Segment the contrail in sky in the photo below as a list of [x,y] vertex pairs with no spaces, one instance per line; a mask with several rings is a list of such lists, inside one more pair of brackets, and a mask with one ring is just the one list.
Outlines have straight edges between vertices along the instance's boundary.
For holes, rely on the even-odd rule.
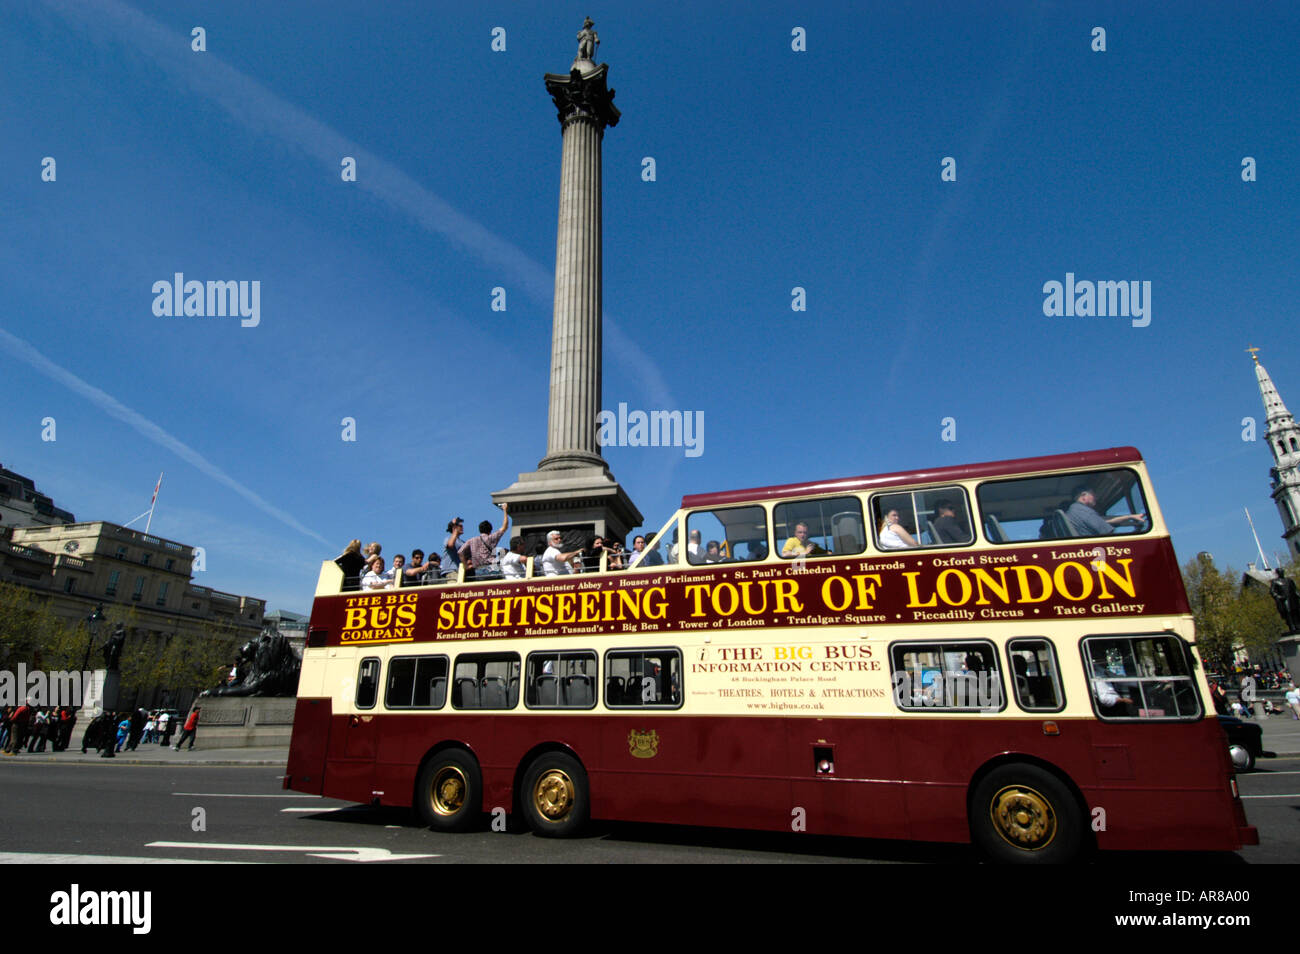
[[[190,49],[190,37],[176,32],[119,0],[46,0],[67,22],[103,43],[104,26],[118,39],[160,65],[176,83],[217,104],[250,131],[283,141],[336,172],[343,156],[355,157],[360,171],[355,185],[417,222],[423,229],[440,235],[491,266],[507,272],[530,299],[543,306],[553,303],[554,274],[509,242],[468,217],[393,164],[381,159],[209,52],[199,56]],[[676,407],[665,380],[649,357],[616,323],[606,322],[602,331],[616,359],[634,373],[660,408]]]
[[51,361],[29,344],[0,328],[0,346],[41,373],[79,394],[110,415],[128,425],[148,439],[168,450],[214,480],[230,488],[265,513],[293,529],[329,547],[330,542],[240,483],[202,455],[139,413],[127,407],[105,392]]

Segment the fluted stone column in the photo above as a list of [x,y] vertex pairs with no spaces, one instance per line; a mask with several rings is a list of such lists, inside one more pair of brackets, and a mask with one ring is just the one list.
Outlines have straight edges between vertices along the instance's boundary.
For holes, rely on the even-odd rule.
[[534,472],[520,474],[517,483],[492,495],[498,503],[508,502],[519,533],[530,543],[551,527],[565,532],[566,546],[594,533],[624,539],[643,517],[610,473],[596,441],[602,400],[602,194],[601,155],[604,130],[617,124],[621,114],[612,101],[616,92],[607,87],[608,64],[596,65],[591,58],[599,41],[588,19],[579,35],[579,53],[567,74],[545,74],[545,84],[558,111],[562,143],[546,456]]
[[539,464],[540,471],[604,464],[596,441],[601,400],[602,220],[601,146],[605,127],[617,124],[621,114],[612,103],[613,91],[606,88],[607,67],[579,59],[568,75],[547,74],[545,82],[558,110],[562,133],[561,179],[558,217],[547,455]]

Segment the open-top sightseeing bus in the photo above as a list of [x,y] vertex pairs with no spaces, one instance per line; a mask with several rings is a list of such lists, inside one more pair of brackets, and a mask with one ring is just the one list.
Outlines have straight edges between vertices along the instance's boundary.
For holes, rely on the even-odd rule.
[[1066,861],[1088,848],[1234,850],[1259,840],[1245,816],[1195,644],[1192,620],[1172,545],[1138,451],[1118,449],[686,497],[630,569],[545,577],[529,563],[528,577],[349,592],[335,562],[322,565],[304,656],[285,788],[357,802],[412,807],[436,830],[465,830],[496,808],[521,813],[540,835],[569,835],[594,818],[976,844],[995,859]]

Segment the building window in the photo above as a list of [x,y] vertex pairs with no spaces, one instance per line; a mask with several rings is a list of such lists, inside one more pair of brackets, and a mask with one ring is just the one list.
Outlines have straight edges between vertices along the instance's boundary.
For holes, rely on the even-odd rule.
[[115,557],[118,559],[126,560],[127,556],[127,548],[124,546],[118,546],[116,550]]
[[134,589],[132,596],[132,601],[139,601],[142,599],[145,585],[145,577],[139,575],[136,579]]
[[160,606],[164,606],[166,602],[167,591],[169,586],[169,582],[165,581],[161,583],[160,582],[158,594],[156,600],[156,605]]
[[172,571],[174,566],[174,559],[170,558],[166,560],[165,566],[165,570]]
[[73,593],[75,589],[76,579],[72,577],[68,577],[65,581],[64,587],[65,593]]
[[106,590],[106,596],[115,596],[120,578],[120,571],[114,569],[110,574]]
[[148,553],[144,553],[141,557],[141,564],[147,566],[151,564],[151,559],[152,555]]

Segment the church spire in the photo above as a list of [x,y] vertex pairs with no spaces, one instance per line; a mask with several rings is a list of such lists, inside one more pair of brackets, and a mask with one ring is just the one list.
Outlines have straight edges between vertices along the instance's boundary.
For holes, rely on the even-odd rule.
[[1267,426],[1266,439],[1275,462],[1270,471],[1272,489],[1271,494],[1278,508],[1284,527],[1283,536],[1292,555],[1300,558],[1300,427],[1295,422],[1266,370],[1257,358],[1258,348],[1247,348],[1255,364],[1255,372],[1266,413]]

